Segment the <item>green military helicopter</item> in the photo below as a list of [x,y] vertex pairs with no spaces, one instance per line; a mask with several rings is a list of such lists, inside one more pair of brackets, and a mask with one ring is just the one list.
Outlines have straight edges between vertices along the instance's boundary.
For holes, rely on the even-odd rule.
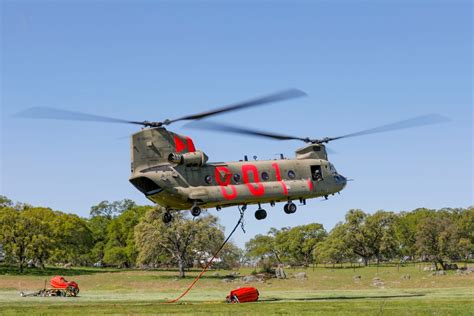
[[[163,218],[164,223],[168,223],[173,219],[171,211],[190,210],[193,216],[199,216],[203,208],[215,208],[220,211],[222,207],[238,206],[245,210],[249,204],[257,204],[258,208],[255,212],[255,218],[261,220],[266,218],[267,212],[261,205],[267,203],[273,206],[278,202],[284,202],[284,212],[288,214],[296,213],[297,205],[292,201],[298,201],[305,206],[307,199],[323,197],[340,192],[347,185],[347,179],[337,172],[333,164],[329,162],[325,144],[335,140],[443,122],[448,119],[438,115],[425,115],[394,123],[336,137],[328,137],[317,139],[279,134],[207,121],[201,119],[224,113],[305,96],[305,92],[295,89],[289,89],[265,96],[200,113],[157,122],[145,121],[131,121],[89,114],[42,107],[31,108],[20,113],[20,117],[137,124],[144,127],[131,136],[131,175],[129,181],[150,200],[166,208]],[[278,159],[270,160],[248,161],[247,157],[241,161],[227,162],[209,162],[206,154],[196,148],[191,138],[167,130],[166,126],[176,122],[198,120],[187,127],[206,129],[220,132],[233,133],[262,137],[278,140],[297,140],[305,142],[305,146],[296,150],[294,159],[287,159],[282,156]]]

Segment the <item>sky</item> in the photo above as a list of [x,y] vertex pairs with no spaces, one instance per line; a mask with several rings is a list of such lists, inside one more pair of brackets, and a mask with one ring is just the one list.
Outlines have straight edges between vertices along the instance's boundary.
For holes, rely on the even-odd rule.
[[[245,223],[246,233],[239,232],[232,238],[240,247],[256,234],[265,234],[269,229],[319,222],[329,231],[350,209],[358,208],[370,213],[380,210],[407,211],[417,208],[467,207],[473,204],[472,5],[470,1],[243,1],[239,2],[199,1],[131,2],[87,1],[70,3],[1,1],[1,193],[13,200],[49,207],[87,217],[91,206],[103,200],[114,201],[129,198],[142,205],[151,203],[128,182],[130,163],[129,135],[137,130],[136,126],[90,122],[18,119],[15,114],[32,106],[45,106],[134,120],[162,120],[202,111],[288,88],[297,88],[306,92],[308,97],[217,116],[215,121],[309,137],[336,136],[424,114],[436,113],[451,118],[449,123],[337,141],[328,146],[336,152],[328,157],[340,173],[353,180],[342,192],[326,201],[314,199],[290,216],[283,212],[283,205],[265,206],[269,215],[265,221],[255,221],[252,207],[247,211]],[[189,129],[177,122],[170,130],[192,137],[197,148],[204,151],[212,161],[236,161],[246,155],[260,159],[274,159],[281,153],[290,158],[303,143],[296,141],[277,141]],[[233,207],[210,213],[219,216],[228,233],[238,219],[238,210]]]

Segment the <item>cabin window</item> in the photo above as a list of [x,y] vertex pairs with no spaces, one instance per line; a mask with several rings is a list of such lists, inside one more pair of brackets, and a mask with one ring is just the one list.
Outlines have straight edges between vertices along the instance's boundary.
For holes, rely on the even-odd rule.
[[236,173],[233,175],[233,179],[235,183],[239,183],[241,178],[240,174]]
[[268,173],[264,171],[264,172],[261,173],[261,178],[265,181],[269,180],[269,175]]
[[321,151],[321,147],[317,146],[314,146],[313,149],[314,152],[318,152]]
[[208,184],[211,184],[212,182],[212,177],[210,175],[206,175],[204,180],[206,180],[204,181]]
[[311,167],[311,176],[313,181],[318,181],[323,180],[321,169],[321,166],[319,165],[314,165],[312,166]]
[[289,170],[288,173],[288,177],[291,179],[295,179],[296,175],[294,171],[293,170]]

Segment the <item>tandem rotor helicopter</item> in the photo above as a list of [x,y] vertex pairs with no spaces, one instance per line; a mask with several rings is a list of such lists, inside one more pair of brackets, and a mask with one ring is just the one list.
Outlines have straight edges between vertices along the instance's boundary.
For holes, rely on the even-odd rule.
[[164,223],[168,223],[173,219],[171,211],[190,210],[193,216],[199,216],[203,208],[215,208],[220,211],[223,207],[240,206],[244,209],[253,204],[259,205],[254,215],[257,220],[265,219],[268,213],[261,206],[267,203],[273,206],[278,202],[284,202],[284,212],[288,214],[296,213],[297,205],[292,201],[298,201],[305,206],[307,199],[322,197],[337,193],[345,188],[348,180],[336,171],[335,167],[328,159],[325,144],[335,140],[444,122],[446,118],[434,114],[415,117],[410,119],[335,137],[327,137],[319,139],[286,135],[207,121],[192,122],[189,127],[212,130],[222,132],[249,135],[278,140],[297,140],[305,142],[305,146],[296,150],[294,158],[288,159],[283,157],[273,160],[248,161],[247,157],[241,161],[229,162],[208,162],[208,156],[196,148],[191,138],[170,131],[165,127],[175,122],[199,120],[224,113],[305,96],[305,92],[295,89],[289,89],[265,96],[204,112],[162,121],[133,121],[51,108],[37,107],[28,109],[18,114],[19,117],[46,119],[54,119],[134,124],[144,126],[141,130],[131,135],[131,174],[129,181],[150,200],[166,208],[163,218]]

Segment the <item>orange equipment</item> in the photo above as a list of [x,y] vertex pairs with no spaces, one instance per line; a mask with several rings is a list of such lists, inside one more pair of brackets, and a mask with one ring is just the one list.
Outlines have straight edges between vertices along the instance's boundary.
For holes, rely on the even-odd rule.
[[256,288],[252,287],[242,287],[244,288],[239,288],[230,292],[230,293],[226,298],[226,299],[228,303],[236,303],[253,302],[257,301],[259,297],[259,292]]
[[50,284],[53,288],[65,290],[66,296],[76,296],[79,292],[79,288],[77,283],[73,281],[68,282],[64,277],[59,276],[55,276],[50,280]]

